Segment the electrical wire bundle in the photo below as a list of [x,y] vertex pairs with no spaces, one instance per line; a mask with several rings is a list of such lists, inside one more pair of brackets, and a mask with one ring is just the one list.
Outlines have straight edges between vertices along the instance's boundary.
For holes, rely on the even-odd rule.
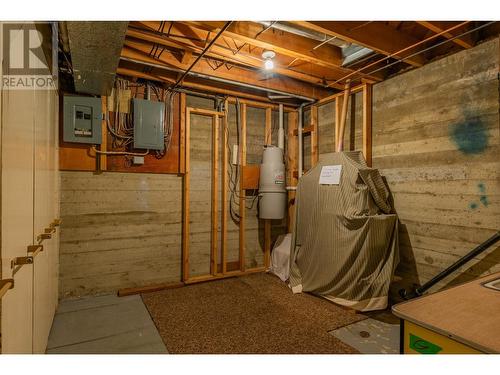
[[[235,168],[231,162],[229,162],[229,167],[228,171],[230,195],[229,208],[231,218],[235,224],[239,224],[241,218],[239,214],[240,205],[239,202],[240,196],[238,186],[241,181],[241,175],[239,166]],[[240,145],[241,121],[240,101],[236,97],[236,132],[237,144]],[[253,209],[255,202],[258,198],[258,194],[255,193],[251,196],[245,196],[245,202],[251,201],[250,207],[245,204],[245,209]],[[227,142],[226,144],[229,154],[229,160],[232,161],[232,151],[229,143],[230,135],[229,122],[226,131],[226,138]]]
[[133,123],[131,126],[131,120],[129,114],[127,113],[120,112],[120,93],[126,90],[129,90],[129,82],[125,80],[117,78],[115,81],[115,87],[113,91],[113,109],[114,115],[113,122],[110,121],[109,116],[106,116],[107,127],[113,138],[112,145],[113,148],[127,148],[128,145],[133,142]]
[[166,154],[170,146],[172,137],[173,129],[173,103],[175,91],[166,90],[159,87],[155,85],[152,85],[153,90],[158,100],[164,102],[164,119],[163,123],[164,137],[164,150],[155,150],[155,157],[159,159],[163,158]]
[[110,115],[107,111],[106,119],[107,127],[112,137],[112,147],[115,149],[125,149],[125,151],[117,152],[105,152],[108,154],[133,155],[145,155],[149,154],[149,150],[143,153],[136,153],[128,151],[133,143],[134,137],[133,113],[124,113],[120,107],[120,94],[135,87],[134,94],[134,98],[138,97],[139,88],[143,88],[144,98],[150,100],[149,89],[151,88],[155,95],[157,100],[164,103],[163,129],[164,137],[164,146],[163,150],[155,150],[155,157],[159,159],[163,158],[167,153],[170,147],[173,133],[173,101],[176,92],[167,90],[160,87],[155,84],[147,82],[140,82],[132,86],[130,82],[119,77],[115,81],[115,85],[112,96],[113,98],[113,109],[109,112],[114,112],[113,121],[110,121]]

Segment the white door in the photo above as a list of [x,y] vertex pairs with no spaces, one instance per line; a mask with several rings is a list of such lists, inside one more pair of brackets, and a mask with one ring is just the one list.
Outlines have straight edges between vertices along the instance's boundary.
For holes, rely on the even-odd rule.
[[34,128],[33,115],[34,93],[30,90],[9,91],[3,90],[2,95],[2,138],[1,201],[2,214],[1,221],[1,240],[2,278],[15,278],[14,288],[7,293],[2,300],[1,329],[2,353],[32,353],[32,347],[33,265],[28,264],[11,269],[11,261],[18,257],[25,257],[27,253],[27,246],[32,244],[33,238],[33,156]]
[[[53,206],[52,193],[54,188],[52,180],[51,162],[52,140],[51,131],[54,125],[50,121],[51,104],[50,91],[35,91],[35,108],[34,127],[35,131],[34,142],[34,224],[33,243],[38,243],[37,236],[45,232],[45,229],[53,230],[49,224],[55,220]],[[33,270],[33,353],[44,353],[46,348],[48,336],[52,322],[53,312],[51,273],[52,254],[54,250],[54,233],[50,233],[51,238],[42,241],[43,251],[34,257]]]
[[28,246],[38,244],[38,236],[42,234],[59,215],[58,140],[58,97],[55,91],[19,90],[2,90],[1,95],[0,113],[1,119],[1,255],[2,278],[14,278],[14,288],[3,297],[1,307],[1,353],[44,353],[57,302],[58,272],[58,232],[42,242],[44,249],[33,258],[33,263],[11,268],[11,262],[18,257],[28,257]]

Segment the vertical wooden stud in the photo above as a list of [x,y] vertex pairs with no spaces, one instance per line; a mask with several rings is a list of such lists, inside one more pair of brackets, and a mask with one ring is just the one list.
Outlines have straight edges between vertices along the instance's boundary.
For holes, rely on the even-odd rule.
[[179,129],[180,137],[179,166],[179,172],[184,174],[186,170],[185,159],[185,147],[186,137],[185,133],[186,121],[186,93],[180,93],[180,98],[179,102],[180,110],[180,125]]
[[365,158],[367,164],[370,168],[372,165],[372,84],[366,83],[363,88],[363,154]]
[[228,118],[228,107],[229,103],[226,98],[224,109],[225,107],[225,114],[222,120],[222,141],[221,145],[222,149],[222,181],[221,204],[221,256],[222,272],[224,275],[227,271],[227,212],[228,208],[227,201],[228,179],[228,174],[227,170],[228,166],[228,140],[227,136]]
[[[271,241],[271,220],[265,218],[264,223],[264,265],[266,269],[270,266]],[[271,107],[266,109],[265,132],[265,145],[272,145],[272,111]]]
[[212,179],[211,224],[211,274],[216,276],[218,261],[217,263],[218,241],[218,191],[219,165],[219,115],[212,116]]
[[[287,141],[287,179],[289,186],[297,186],[298,180],[297,168],[298,146],[298,140],[294,133],[298,128],[298,111],[288,112]],[[294,211],[294,205],[296,192],[291,189],[288,193],[288,213],[287,222],[288,232],[292,231]]]
[[318,160],[318,107],[314,105],[312,106],[311,107],[311,168],[315,166],[317,164]]
[[265,114],[265,145],[271,145],[272,143],[272,110],[271,108],[267,108]]
[[338,147],[339,139],[340,120],[341,116],[342,101],[342,97],[341,96],[337,96],[335,100],[335,116],[334,143],[333,152],[336,152]]
[[183,183],[182,202],[183,200],[182,215],[183,218],[182,223],[182,280],[185,281],[189,279],[189,201],[190,167],[190,110],[186,107],[185,122],[185,155],[184,160],[185,168],[185,172],[183,176]]
[[345,127],[348,107],[349,101],[351,84],[350,86],[350,80],[347,80],[345,86],[342,107],[342,113],[341,113],[339,129],[338,142],[336,150],[338,152],[343,151],[343,144]]
[[239,225],[239,255],[240,271],[245,271],[245,213],[246,201],[245,190],[243,189],[242,176],[242,170],[246,163],[246,105],[244,102],[241,106],[241,129],[239,150],[240,168],[240,181],[239,192],[240,190],[239,209],[240,222]]

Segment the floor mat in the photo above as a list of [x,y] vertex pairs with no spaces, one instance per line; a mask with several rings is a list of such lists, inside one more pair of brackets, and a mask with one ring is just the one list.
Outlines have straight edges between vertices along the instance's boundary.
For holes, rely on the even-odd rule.
[[293,295],[289,288],[275,276],[264,274],[255,274],[236,278],[232,278],[192,285],[177,289],[166,290],[142,295],[143,300],[153,319],[167,348],[170,353],[343,353],[358,353],[358,351],[332,336],[328,331],[365,319],[365,316],[335,305],[330,302],[308,294]]

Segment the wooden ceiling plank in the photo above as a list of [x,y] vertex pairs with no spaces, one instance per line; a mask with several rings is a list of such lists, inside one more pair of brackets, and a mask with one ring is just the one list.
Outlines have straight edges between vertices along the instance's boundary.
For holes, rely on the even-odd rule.
[[[416,21],[418,24],[435,33],[440,33],[447,29],[450,25],[446,25],[444,22],[436,21]],[[474,47],[472,41],[466,41],[465,38],[456,38],[451,41],[466,49]],[[442,35],[447,39],[451,39],[456,36],[449,32]]]
[[[279,60],[280,55],[298,59],[307,62],[309,66],[308,70],[302,69],[293,69],[295,71],[315,77],[334,80],[347,74],[352,71],[340,66],[334,62],[340,59],[326,60],[329,56],[321,56],[322,50],[332,47],[340,51],[336,46],[328,46],[322,47],[314,51],[305,51],[306,47],[300,47],[307,56],[287,49],[290,46],[298,48],[291,43],[297,35],[287,33],[285,40],[283,37],[283,31],[276,34],[271,30],[262,33],[257,40],[252,37],[248,36],[254,32],[257,34],[258,30],[262,30],[261,26],[252,22],[235,22],[240,25],[235,30],[246,30],[245,35],[241,35],[231,32],[234,24],[224,33],[218,46],[222,48],[227,48],[225,55],[236,59],[238,55],[245,55],[243,51],[245,46],[249,46],[249,52],[246,56],[253,55],[251,58],[260,58],[260,51],[254,51],[255,47],[266,49],[271,49],[277,53],[275,60]],[[180,21],[175,23],[173,30],[179,34],[181,32],[175,28],[180,24],[188,24],[190,27],[190,35],[200,39],[206,38],[208,32],[217,32],[219,27],[224,23],[211,21],[202,22],[194,21]],[[158,35],[157,31],[159,22],[151,21],[138,21],[132,23],[132,26],[145,28],[154,32]],[[280,43],[288,45],[286,49],[269,43],[269,40],[262,40],[267,33],[272,33],[275,40],[279,39]],[[377,81],[382,81],[384,78],[383,74],[377,74],[372,76],[364,75],[368,78]],[[307,47],[313,47],[317,45],[317,42],[303,37],[299,37],[302,41],[306,40],[308,44]],[[232,40],[235,46],[228,46],[228,39]],[[189,43],[189,40],[183,40],[182,43]],[[170,36],[169,39],[175,39],[175,36]],[[281,68],[288,69],[284,64]],[[339,89],[344,88],[339,85]],[[253,25],[250,29],[249,25]]]
[[[256,40],[254,37],[263,26],[252,22],[236,22],[223,34],[246,45],[272,50],[278,54],[302,61],[319,67],[326,68],[330,70],[329,76],[342,76],[351,72],[352,69],[341,67],[341,56],[337,58],[323,54],[325,50],[332,48],[340,52],[340,48],[327,44],[315,49],[318,45],[318,41],[277,30],[269,30],[261,34]],[[220,22],[207,22],[189,21],[189,23],[201,28],[205,30],[216,31],[220,25]],[[370,75],[363,74],[367,78],[377,81],[381,81],[385,78],[382,74]],[[307,44],[293,44],[299,40]],[[344,89],[341,85],[340,89]]]
[[[213,93],[225,95],[230,95],[235,97],[251,99],[259,102],[268,103],[278,108],[278,105],[272,104],[270,100],[266,97],[233,90],[225,89],[193,82],[186,79],[183,83],[183,87]],[[133,78],[140,78],[170,84],[175,83],[175,79],[158,74],[146,73],[129,68],[119,67],[117,69],[117,74]],[[294,110],[294,107],[285,106],[285,110]]]
[[[223,67],[215,71],[206,60],[200,60],[192,70],[195,73],[216,77],[238,82],[249,84],[263,88],[267,88],[318,99],[331,93],[331,91],[312,85],[306,85],[288,77],[276,77],[269,79],[263,80],[265,77],[258,73],[234,65],[230,70]],[[150,48],[141,43],[126,40],[120,56],[147,64],[152,64],[163,65],[167,68],[173,68],[182,71],[186,70],[195,58],[194,56],[186,63],[179,62],[172,53],[166,51],[158,58],[149,56]]]
[[[378,21],[367,23],[360,27],[356,28],[356,23],[349,21],[293,21],[292,23],[298,26],[326,34],[332,36],[336,36],[346,41],[366,47],[385,55],[390,55],[398,51],[418,42],[419,40],[408,34],[399,31],[387,25],[383,22]],[[426,63],[425,58],[420,55],[417,55],[405,61],[413,66],[420,67]],[[406,57],[395,55],[399,58]]]
[[[216,44],[214,44],[210,50],[205,56],[223,60],[232,63],[244,65],[257,69],[262,69],[262,59],[242,53],[235,54],[229,49],[223,46]],[[173,42],[168,38],[143,31],[135,30],[127,30],[127,36],[142,40],[149,43],[154,43],[180,49],[184,49],[188,52],[193,53],[201,52],[201,50],[197,50],[190,46],[180,42]],[[283,67],[276,63],[273,72],[275,73],[309,83],[324,86],[324,78],[308,74],[302,71],[289,69]],[[323,69],[323,74],[330,73],[324,70]],[[333,79],[340,77],[339,75],[333,77]],[[151,49],[151,44],[147,46]]]
[[[325,64],[332,67],[339,67],[342,61],[342,57],[340,48],[331,45],[327,45],[313,52],[313,48],[317,45],[317,41],[281,31],[270,29],[260,34],[256,40],[255,37],[264,27],[258,23],[250,22],[234,22],[224,34],[229,37],[252,45],[266,49],[270,49],[277,53],[293,57],[299,57],[305,60],[316,63]],[[189,21],[188,24],[206,31],[216,31],[219,27],[219,23],[193,21]]]

